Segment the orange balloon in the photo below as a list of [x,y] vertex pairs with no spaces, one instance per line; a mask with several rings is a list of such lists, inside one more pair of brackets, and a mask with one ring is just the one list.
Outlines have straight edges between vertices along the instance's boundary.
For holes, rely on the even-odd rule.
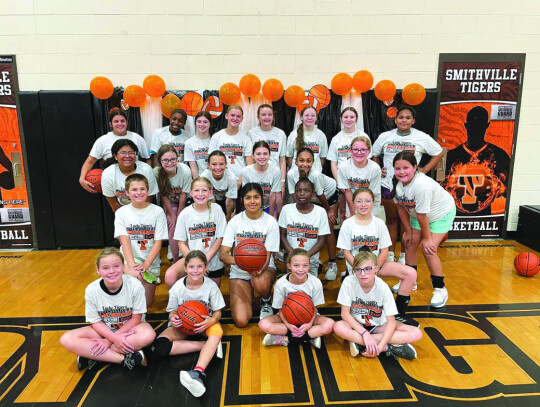
[[250,74],[245,74],[241,79],[239,83],[240,90],[245,96],[250,97],[254,97],[260,92],[261,88],[261,83],[259,79],[256,75]]
[[292,85],[285,90],[284,97],[285,101],[288,106],[297,108],[304,102],[305,98],[305,92],[301,87],[296,85]]
[[407,104],[413,106],[417,105],[423,102],[426,96],[426,91],[424,87],[420,84],[416,83],[413,83],[408,85],[403,89],[402,94],[403,101]]
[[143,88],[138,85],[130,85],[124,89],[123,98],[128,105],[132,107],[140,107],[145,103],[146,99],[146,93]]
[[272,102],[279,100],[283,96],[284,90],[283,84],[279,80],[275,79],[269,79],[262,85],[262,93],[266,99]]
[[228,106],[236,104],[240,98],[240,90],[236,84],[230,82],[223,84],[219,91],[219,97],[222,102]]
[[388,80],[381,80],[375,85],[374,91],[376,98],[384,102],[388,102],[394,99],[396,91],[396,86],[392,81]]
[[172,111],[176,109],[180,109],[181,101],[176,95],[172,94],[167,94],[161,101],[161,109],[162,113],[165,117],[170,118]]
[[165,82],[160,76],[156,75],[149,75],[144,79],[143,84],[143,88],[148,95],[152,97],[161,97],[165,91]]
[[370,72],[365,70],[361,70],[354,75],[352,79],[353,87],[358,91],[362,93],[366,92],[372,88],[374,80],[373,76]]
[[90,90],[94,97],[101,99],[107,99],[111,97],[114,92],[114,88],[112,83],[107,77],[99,76],[92,79],[90,83]]
[[331,83],[331,87],[334,92],[339,95],[346,95],[351,91],[353,82],[351,76],[346,73],[340,73],[335,75]]

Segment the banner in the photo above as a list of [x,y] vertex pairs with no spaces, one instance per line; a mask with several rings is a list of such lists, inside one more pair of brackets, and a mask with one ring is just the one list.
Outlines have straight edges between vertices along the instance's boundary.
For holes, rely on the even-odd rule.
[[506,227],[506,213],[508,205],[513,143],[523,65],[522,61],[498,62],[447,62],[441,61],[439,71],[439,85],[440,95],[438,133],[438,140],[441,146],[447,149],[446,170],[445,178],[441,185],[454,197],[457,213],[452,230],[449,234],[449,238],[495,238],[502,237]]
[[27,190],[26,186],[21,141],[19,131],[15,93],[18,88],[16,80],[16,68],[14,56],[0,56],[0,249],[33,248],[33,239]]

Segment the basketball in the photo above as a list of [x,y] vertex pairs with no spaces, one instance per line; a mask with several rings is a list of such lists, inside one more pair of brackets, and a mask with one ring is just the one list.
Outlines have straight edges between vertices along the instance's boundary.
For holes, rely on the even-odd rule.
[[183,97],[180,105],[183,110],[190,116],[194,116],[202,110],[203,104],[203,98],[199,93],[191,91],[186,93]]
[[203,322],[204,320],[203,316],[209,316],[209,310],[203,303],[199,301],[192,300],[184,303],[179,307],[177,312],[179,317],[182,321],[182,324],[179,329],[182,332],[187,335],[195,335],[195,324]]
[[331,97],[330,91],[329,90],[326,86],[322,85],[319,84],[312,87],[309,92],[309,96],[311,96],[317,100],[318,102],[318,109],[326,108],[325,107],[329,104]]
[[234,250],[234,258],[237,266],[241,269],[251,274],[261,269],[261,268],[265,263],[267,259],[267,252],[263,243],[256,239],[246,239],[237,244]]
[[95,193],[101,193],[102,191],[101,183],[101,179],[103,171],[102,169],[93,169],[88,172],[85,179],[92,184],[95,191]]
[[302,292],[293,292],[284,299],[282,307],[282,314],[287,322],[293,325],[300,326],[311,321],[316,311],[314,304],[310,296]]
[[392,106],[388,108],[386,113],[388,117],[393,118],[395,118],[397,115],[398,109],[396,107]]
[[202,110],[208,112],[211,116],[214,120],[215,119],[221,115],[223,110],[223,106],[217,96],[209,96],[204,102],[203,107],[202,105]]
[[532,277],[540,271],[539,258],[533,253],[526,252],[522,252],[515,257],[514,262],[514,267],[519,274],[526,277]]

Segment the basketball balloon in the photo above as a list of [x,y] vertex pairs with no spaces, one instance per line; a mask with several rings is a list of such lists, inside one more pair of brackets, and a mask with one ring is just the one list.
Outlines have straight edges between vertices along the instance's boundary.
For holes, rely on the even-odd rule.
[[397,115],[398,109],[396,107],[392,106],[388,108],[386,113],[388,117],[393,118],[395,118]]
[[183,96],[181,101],[180,108],[184,110],[189,116],[194,116],[202,110],[203,106],[203,99],[200,94],[196,92],[190,91]]
[[426,92],[425,88],[421,85],[417,83],[413,83],[408,85],[403,89],[402,94],[403,101],[407,104],[413,106],[417,105],[423,102],[426,96]]
[[311,321],[316,311],[312,298],[308,295],[302,292],[293,292],[286,296],[283,302],[282,309],[282,314],[287,322],[293,325],[300,326]]
[[241,95],[240,94],[240,90],[236,84],[229,82],[222,85],[219,91],[219,97],[222,102],[228,106],[236,104],[239,100]]
[[353,86],[356,90],[362,93],[366,92],[371,89],[374,81],[373,76],[370,72],[365,70],[361,70],[356,73],[352,78]]
[[182,324],[179,329],[182,332],[187,335],[195,335],[195,324],[200,323],[204,321],[204,316],[209,316],[209,309],[202,302],[193,300],[184,303],[179,307],[177,313],[182,322]]
[[517,255],[514,260],[514,267],[520,275],[528,277],[532,277],[540,271],[539,258],[533,253],[528,252],[524,252]]
[[253,97],[260,93],[261,87],[261,83],[259,79],[256,75],[250,74],[245,74],[241,79],[239,85],[240,90],[244,95],[248,97]]
[[205,101],[203,105],[202,110],[209,113],[213,119],[215,119],[221,115],[223,110],[223,106],[217,96],[209,96]]
[[99,76],[92,79],[90,83],[90,90],[93,96],[99,99],[107,99],[111,97],[114,92],[114,88],[112,83],[107,77]]
[[329,89],[325,86],[320,84],[312,87],[307,95],[312,97],[317,100],[317,106],[314,106],[319,110],[323,108],[327,107],[330,102],[331,96]]
[[304,102],[305,96],[305,92],[301,87],[296,85],[292,85],[285,90],[284,97],[285,102],[288,106],[296,108]]
[[101,179],[103,171],[102,169],[91,169],[87,174],[85,178],[86,180],[87,181],[91,183],[93,187],[95,192],[93,193],[101,193],[102,191],[101,183]]
[[342,96],[347,94],[351,91],[353,84],[352,79],[350,75],[346,73],[340,73],[335,75],[331,83],[331,87],[335,94],[342,95]]
[[161,108],[162,114],[169,119],[172,113],[175,109],[180,109],[181,103],[181,101],[176,95],[172,94],[167,94],[161,101]]
[[319,113],[321,107],[320,106],[317,99],[310,95],[306,96],[303,102],[297,107],[299,115],[306,106],[311,106],[315,108],[318,114],[318,111]]
[[374,91],[376,98],[383,102],[388,101],[386,102],[393,100],[394,96],[396,92],[396,86],[392,81],[388,80],[382,80],[376,84]]
[[267,260],[267,252],[263,242],[252,238],[243,240],[235,247],[233,255],[237,266],[241,269],[251,274],[260,270]]
[[138,85],[130,85],[125,88],[123,96],[124,99],[129,106],[134,107],[140,107],[145,103],[146,99],[146,93],[142,87]]
[[161,97],[165,91],[165,82],[160,76],[156,75],[149,75],[144,79],[143,84],[143,88],[148,95],[152,97]]
[[283,84],[279,80],[275,79],[269,79],[262,85],[262,92],[264,96],[268,101],[273,102],[279,100],[283,96],[284,90]]

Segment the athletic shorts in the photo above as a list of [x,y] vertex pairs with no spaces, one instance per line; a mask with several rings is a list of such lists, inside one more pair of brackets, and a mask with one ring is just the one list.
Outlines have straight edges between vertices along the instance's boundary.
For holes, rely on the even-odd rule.
[[156,270],[149,269],[143,273],[143,279],[148,283],[152,284],[156,284],[159,277],[159,268],[157,268],[157,272],[156,274]]
[[[456,209],[455,206],[446,216],[436,221],[429,223],[430,233],[444,234],[452,229],[453,222],[456,215]],[[418,222],[417,218],[410,216],[410,224],[413,229],[421,230],[420,224]]]
[[213,278],[219,278],[223,276],[225,271],[224,267],[221,268],[217,270],[208,271],[208,277]]
[[383,186],[381,186],[381,199],[385,199],[386,200],[391,199],[390,196],[392,191],[389,189]]
[[[238,271],[233,270],[231,266],[229,280],[236,279],[242,280],[250,282],[252,277],[250,274],[244,271],[239,269]],[[275,276],[277,272],[277,269],[274,263],[272,257],[268,266],[268,269],[273,270],[274,274]]]

